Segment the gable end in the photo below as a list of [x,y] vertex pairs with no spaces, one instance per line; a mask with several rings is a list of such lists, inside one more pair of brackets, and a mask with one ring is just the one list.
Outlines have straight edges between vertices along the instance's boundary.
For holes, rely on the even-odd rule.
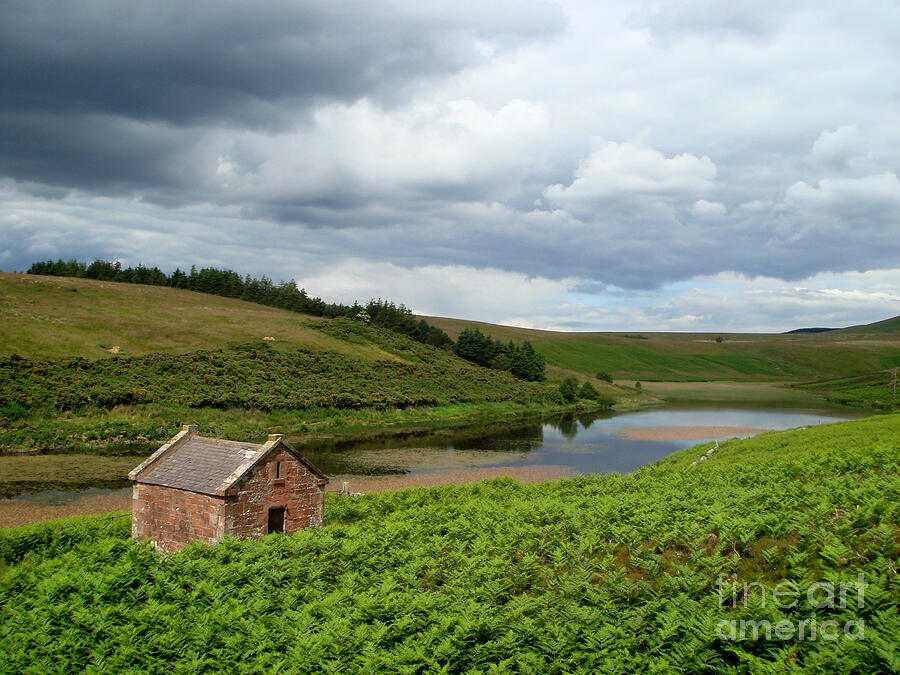
[[215,493],[220,496],[232,496],[237,494],[244,483],[248,480],[276,454],[281,450],[285,450],[312,473],[317,479],[316,484],[321,487],[327,486],[328,478],[324,474],[304,457],[298,451],[285,441],[283,434],[270,434],[268,440],[254,456],[235,470],[229,477],[224,480]]

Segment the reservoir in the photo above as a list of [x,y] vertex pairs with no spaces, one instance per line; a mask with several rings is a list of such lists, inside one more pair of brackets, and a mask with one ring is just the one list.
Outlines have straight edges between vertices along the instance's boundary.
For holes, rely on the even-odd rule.
[[349,481],[351,490],[373,490],[473,480],[506,474],[527,482],[579,474],[628,473],[659,460],[677,450],[704,442],[751,436],[762,432],[831,423],[866,416],[856,411],[800,408],[693,406],[670,406],[626,413],[590,414],[569,414],[532,421],[485,433],[474,430],[452,434],[445,433],[371,442],[336,444],[304,449],[304,454],[331,478],[330,490],[340,489],[342,481]]
[[[768,431],[824,424],[863,417],[867,414],[845,409],[697,405],[669,406],[630,412],[597,414],[572,414],[530,419],[499,426],[461,429],[367,442],[320,443],[316,446],[296,444],[303,454],[331,478],[327,491],[339,491],[346,482],[350,491],[361,493],[482,480],[507,474],[524,484],[582,474],[628,473],[659,460],[677,450],[708,441],[745,437]],[[68,492],[57,485],[0,500],[0,527],[80,514],[130,509],[131,491],[126,479],[127,470],[140,463],[143,457],[117,458],[123,465],[110,474],[109,458],[92,455],[77,455],[84,469],[103,477],[103,481]],[[0,480],[22,478],[23,462],[46,463],[50,456],[0,458]]]

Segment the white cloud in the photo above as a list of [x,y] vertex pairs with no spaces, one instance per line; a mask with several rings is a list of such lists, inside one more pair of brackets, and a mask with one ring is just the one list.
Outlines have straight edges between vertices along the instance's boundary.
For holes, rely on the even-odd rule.
[[[104,257],[164,266],[210,264],[278,277],[310,279],[310,290],[324,297],[381,295],[427,307],[429,311],[545,326],[661,325],[679,327],[742,325],[747,316],[768,327],[783,320],[774,299],[756,314],[728,315],[702,294],[672,306],[681,284],[718,284],[715,296],[750,304],[743,280],[721,281],[727,273],[782,280],[779,293],[810,299],[800,281],[826,272],[894,267],[900,256],[899,128],[896,122],[899,6],[882,2],[821,0],[815,7],[772,0],[604,2],[417,3],[404,0],[376,13],[372,35],[358,28],[370,12],[326,3],[261,3],[236,22],[232,5],[214,3],[185,15],[185,25],[199,40],[183,41],[175,52],[186,70],[165,71],[171,53],[166,19],[131,26],[125,39],[107,31],[102,2],[92,15],[73,2],[66,31],[82,58],[54,61],[65,76],[76,72],[97,86],[71,90],[68,109],[51,81],[0,68],[50,107],[39,115],[11,100],[0,106],[0,241],[4,269],[21,269],[38,257]],[[152,68],[95,67],[96,38],[121,44]],[[259,48],[245,64],[246,43],[221,41],[221,25],[244,36],[248,22],[262,31],[253,39],[285,35],[270,52]],[[332,38],[322,60],[288,58],[315,43],[289,37],[318,34],[313,11]],[[57,54],[52,33],[15,34],[23,53]],[[627,288],[621,293],[556,293],[569,277],[582,289]],[[427,285],[441,286],[440,272],[453,280],[454,293],[429,292]],[[512,304],[484,300],[492,283]],[[868,297],[867,279],[845,276]],[[93,112],[75,125],[84,104]],[[190,68],[215,63],[209,72]]]
[[713,219],[720,218],[727,213],[727,209],[725,205],[720,202],[712,202],[702,199],[695,202],[692,207],[692,214],[696,217],[702,219]]
[[700,157],[686,152],[667,158],[657,150],[641,147],[633,144],[599,140],[594,142],[594,148],[590,155],[578,165],[573,182],[568,186],[557,184],[546,188],[544,195],[550,203],[563,206],[597,204],[607,198],[621,196],[670,196],[703,192],[712,188],[716,172],[715,164],[706,156]]
[[806,327],[841,327],[880,320],[900,314],[900,268],[865,275],[860,273],[819,274],[797,283],[786,283],[777,279],[763,277],[749,279],[741,275],[724,274],[698,279],[670,296],[668,313],[674,316],[693,314],[704,318],[693,324],[706,330],[759,331],[779,332]]
[[[212,142],[219,146],[209,164],[211,181],[218,182],[226,202],[330,203],[339,208],[342,202],[352,205],[355,200],[400,200],[422,198],[452,199],[457,191],[479,196],[519,180],[542,158],[549,120],[541,106],[516,99],[493,111],[471,100],[455,100],[442,103],[422,103],[389,112],[363,100],[350,105],[331,105],[317,109],[313,123],[286,134],[267,136],[259,133],[221,134]],[[235,154],[254,155],[242,170],[235,170]]]
[[818,187],[813,187],[802,181],[796,183],[789,187],[786,193],[786,200],[790,203],[829,207],[852,205],[883,205],[895,208],[900,207],[900,183],[895,173],[886,173],[856,179],[846,178],[825,179],[818,181]]
[[297,280],[299,285],[311,289],[328,288],[335,298],[343,302],[381,298],[403,302],[417,314],[446,316],[513,325],[528,324],[536,309],[556,305],[572,281],[556,281],[493,269],[478,269],[460,265],[444,266],[432,265],[407,268],[391,264],[348,258],[313,273],[300,276]]
[[630,24],[637,27],[646,27],[658,38],[669,39],[686,34],[708,35],[722,39],[736,35],[744,37],[757,38],[765,37],[777,29],[779,17],[786,12],[782,7],[768,7],[766,11],[761,11],[758,0],[731,0],[726,3],[717,3],[706,0],[683,0],[677,3],[655,3],[637,8],[631,18]]
[[806,327],[840,327],[873,322],[900,314],[900,268],[862,273],[819,274],[797,283],[789,283],[769,277],[750,278],[738,274],[728,273],[699,277],[664,287],[661,291],[652,293],[607,292],[587,301],[582,300],[577,312],[562,310],[544,319],[546,323],[582,330],[615,330],[729,332],[779,332]]
[[843,125],[834,131],[824,130],[814,143],[811,152],[814,158],[825,163],[837,166],[843,166],[850,160],[861,153],[863,141],[857,124]]

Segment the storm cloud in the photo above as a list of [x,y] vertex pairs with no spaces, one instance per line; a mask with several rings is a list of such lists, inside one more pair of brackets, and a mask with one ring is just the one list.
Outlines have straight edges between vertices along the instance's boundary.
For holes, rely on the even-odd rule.
[[[747,317],[725,311],[722,298],[760,298],[757,325],[793,328],[802,307],[824,308],[824,278],[842,287],[842,322],[861,322],[900,312],[896,298],[864,274],[900,269],[900,130],[897,126],[900,9],[883,3],[819,3],[814,7],[771,2],[590,3],[586,2],[261,2],[129,3],[89,1],[2,4],[0,11],[0,265],[9,271],[46,257],[112,258],[167,267],[213,264],[305,283],[313,293],[338,300],[388,294],[424,312],[559,328],[646,326],[656,316],[660,328],[727,327]],[[862,293],[853,311],[841,279]]]

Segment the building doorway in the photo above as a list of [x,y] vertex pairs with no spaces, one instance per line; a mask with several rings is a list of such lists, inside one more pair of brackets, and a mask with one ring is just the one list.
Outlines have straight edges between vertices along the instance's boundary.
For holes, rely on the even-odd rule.
[[279,507],[277,508],[270,508],[268,511],[268,526],[267,533],[284,532],[284,523],[285,507]]

